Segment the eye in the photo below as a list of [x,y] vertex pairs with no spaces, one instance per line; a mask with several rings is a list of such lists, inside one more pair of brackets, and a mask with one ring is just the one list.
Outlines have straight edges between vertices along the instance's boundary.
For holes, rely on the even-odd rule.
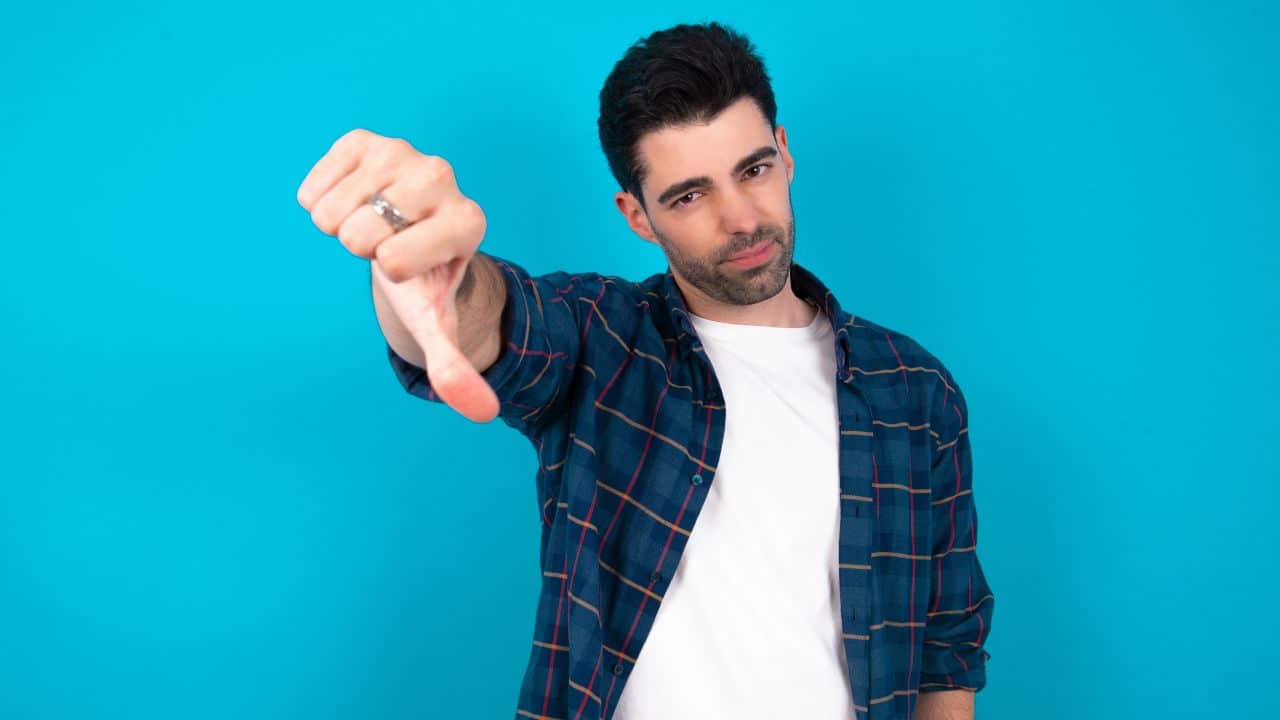
[[[765,175],[765,169],[771,167],[772,163],[765,162],[756,165],[745,171],[745,179],[754,179]],[[669,207],[674,208],[683,208],[687,207],[693,202],[692,197],[701,194],[695,191],[685,195],[671,203]]]
[[672,208],[682,207],[686,207],[693,201],[685,202],[685,199],[698,194],[700,194],[696,192],[691,192],[681,197],[671,204]]

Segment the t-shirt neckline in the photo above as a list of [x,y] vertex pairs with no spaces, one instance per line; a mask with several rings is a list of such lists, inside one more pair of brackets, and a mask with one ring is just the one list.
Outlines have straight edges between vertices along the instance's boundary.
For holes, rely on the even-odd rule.
[[688,313],[699,336],[705,335],[717,339],[767,339],[782,342],[816,338],[823,334],[824,325],[827,321],[825,314],[821,309],[811,305],[815,310],[814,319],[805,327],[787,327],[734,323],[713,320],[699,316],[691,312]]

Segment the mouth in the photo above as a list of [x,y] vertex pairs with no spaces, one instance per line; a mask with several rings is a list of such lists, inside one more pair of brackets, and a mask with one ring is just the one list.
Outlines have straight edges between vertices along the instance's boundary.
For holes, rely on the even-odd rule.
[[737,267],[748,267],[756,265],[765,261],[772,256],[776,243],[771,239],[766,239],[760,243],[735,256],[728,258],[725,262]]

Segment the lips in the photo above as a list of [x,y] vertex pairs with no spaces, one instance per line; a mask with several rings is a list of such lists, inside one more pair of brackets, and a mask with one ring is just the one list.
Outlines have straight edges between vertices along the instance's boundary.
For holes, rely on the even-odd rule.
[[773,241],[767,239],[742,252],[727,259],[730,260],[738,260],[747,258],[755,255],[759,253]]

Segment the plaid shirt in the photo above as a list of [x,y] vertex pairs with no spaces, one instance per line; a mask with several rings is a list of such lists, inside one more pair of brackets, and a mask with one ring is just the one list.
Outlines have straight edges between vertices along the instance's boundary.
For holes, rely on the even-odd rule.
[[[535,478],[541,521],[541,588],[531,650],[516,709],[516,718],[609,719],[632,670],[716,475],[726,417],[722,393],[670,270],[637,282],[600,274],[555,272],[535,277],[513,262],[491,256],[507,277],[502,353],[484,375],[501,401],[500,419],[530,439],[540,459]],[[976,553],[977,530],[965,399],[947,368],[912,338],[846,312],[813,273],[793,263],[791,284],[798,297],[825,312],[834,327],[839,421],[840,515],[838,565],[842,638],[858,720],[911,720],[920,692],[983,688],[994,600]],[[388,358],[405,391],[429,401],[440,402],[423,370],[404,361],[387,345]]]

